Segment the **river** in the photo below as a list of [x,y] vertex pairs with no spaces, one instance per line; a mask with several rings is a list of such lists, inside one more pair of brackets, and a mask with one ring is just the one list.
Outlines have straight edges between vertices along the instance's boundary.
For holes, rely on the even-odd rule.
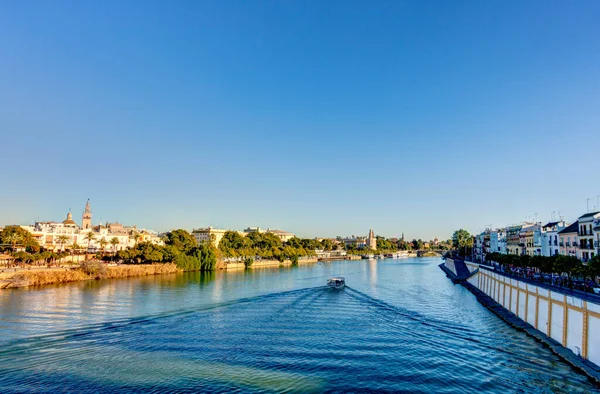
[[[282,392],[387,392],[436,393],[489,392],[589,393],[599,391],[592,383],[536,341],[507,325],[477,302],[474,296],[461,286],[453,285],[438,267],[438,258],[345,261],[280,268],[259,268],[246,271],[183,274],[87,282],[0,291],[0,385],[2,393],[21,392]],[[343,290],[331,290],[324,287],[327,276],[344,275],[348,286]]]

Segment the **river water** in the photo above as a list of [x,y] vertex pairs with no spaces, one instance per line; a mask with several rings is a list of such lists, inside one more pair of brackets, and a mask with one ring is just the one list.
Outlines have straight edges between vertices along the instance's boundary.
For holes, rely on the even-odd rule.
[[[431,393],[495,392],[510,393],[599,392],[584,376],[561,361],[544,346],[506,324],[478,303],[473,295],[462,287],[453,285],[438,267],[439,258],[345,261],[292,267],[202,274],[198,273],[86,282],[0,292],[0,389],[1,393],[24,392],[328,392],[396,392]],[[343,291],[324,288],[327,276],[344,275],[348,285]]]

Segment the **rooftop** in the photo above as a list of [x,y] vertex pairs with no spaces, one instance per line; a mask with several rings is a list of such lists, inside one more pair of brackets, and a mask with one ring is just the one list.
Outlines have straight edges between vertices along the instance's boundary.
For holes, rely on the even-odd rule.
[[558,232],[559,234],[574,233],[578,233],[578,222],[576,221],[564,229]]
[[587,213],[579,217],[578,219],[587,218],[589,218],[594,216],[600,214],[600,211],[595,211],[597,212],[593,212]]
[[556,221],[558,222],[550,222],[544,225],[543,228],[546,228],[553,227],[561,223],[562,222]]

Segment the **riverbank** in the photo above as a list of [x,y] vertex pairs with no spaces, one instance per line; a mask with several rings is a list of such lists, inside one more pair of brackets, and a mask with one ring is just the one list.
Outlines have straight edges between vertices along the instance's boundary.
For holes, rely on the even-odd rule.
[[[98,279],[114,279],[130,277],[156,275],[179,273],[184,271],[172,263],[161,263],[159,264],[125,265],[104,266],[101,276],[96,272],[88,272],[79,266],[71,267],[55,267],[51,268],[33,267],[16,269],[11,272],[3,271],[0,275],[0,289],[6,289],[75,282]],[[260,260],[254,262],[250,268],[289,266],[293,265],[291,260],[286,260],[282,262],[278,260]],[[216,265],[217,270],[237,270],[246,268],[243,262],[228,263],[220,262]],[[298,265],[318,263],[318,259],[314,257],[298,259]]]
[[[292,266],[292,261],[288,259],[282,262],[278,260],[264,260],[254,261],[250,267],[251,268],[273,267],[286,266]],[[244,262],[237,262],[233,263],[228,263],[223,266],[223,269],[227,270],[244,269],[246,268]],[[318,262],[318,258],[314,257],[308,258],[300,258],[298,261],[298,265],[309,264],[313,264]]]
[[166,263],[164,264],[132,265],[108,266],[100,272],[80,267],[74,268],[51,268],[35,270],[20,270],[13,273],[3,273],[3,277],[0,281],[0,289],[20,288],[23,287],[65,283],[89,280],[102,279],[113,279],[140,276],[171,274],[183,271],[173,263]]

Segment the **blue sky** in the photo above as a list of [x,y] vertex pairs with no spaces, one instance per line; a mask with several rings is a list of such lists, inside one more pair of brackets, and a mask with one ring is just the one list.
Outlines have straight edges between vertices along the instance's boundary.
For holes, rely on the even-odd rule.
[[0,3],[0,123],[3,169],[0,178],[0,225],[62,219],[70,207],[78,218],[87,198],[91,199],[95,221],[117,221],[160,230],[211,225],[239,229],[249,226],[282,228],[306,237],[366,234],[369,228],[382,235],[415,238],[449,237],[454,229],[463,227],[472,232],[535,217],[548,221],[555,210],[570,221],[586,211],[586,197],[593,206],[600,191],[598,155],[600,131],[600,1],[534,1],[351,1],[137,1],[6,1]]

